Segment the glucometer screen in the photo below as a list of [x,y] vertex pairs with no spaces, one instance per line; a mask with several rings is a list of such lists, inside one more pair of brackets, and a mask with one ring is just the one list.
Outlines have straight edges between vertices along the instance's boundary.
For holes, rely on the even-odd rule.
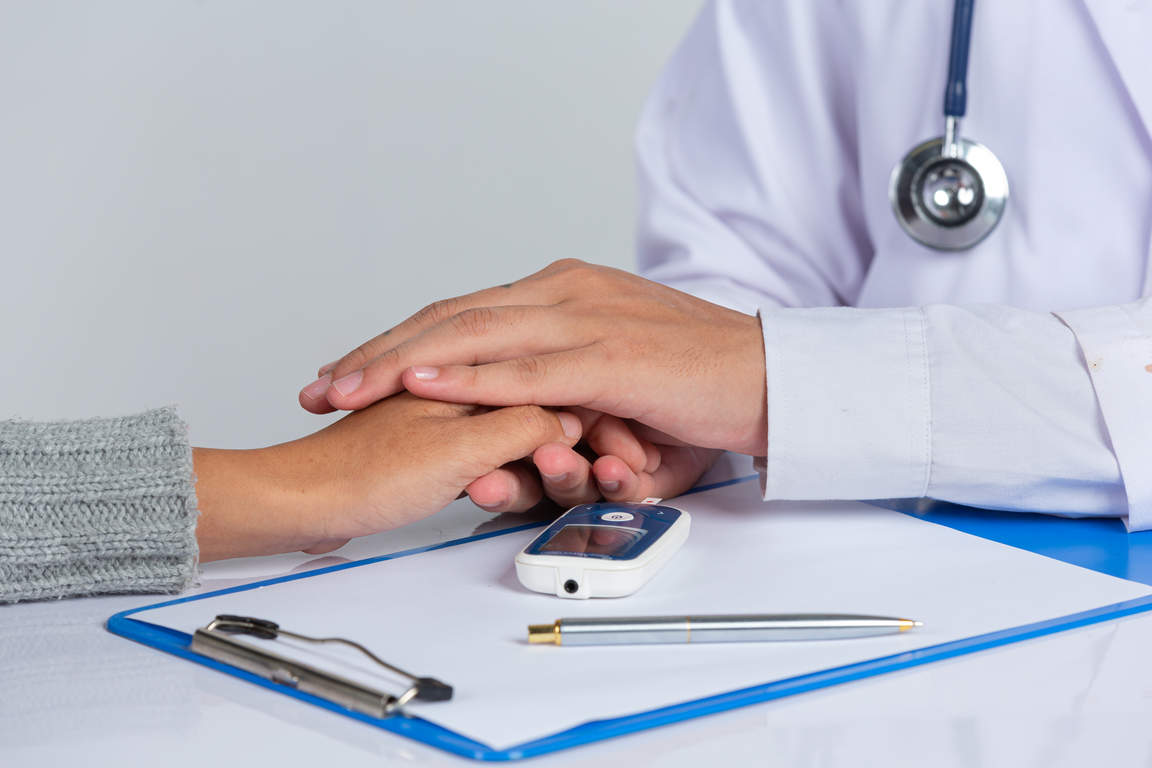
[[567,525],[561,529],[539,548],[541,553],[563,553],[610,557],[617,556],[628,550],[645,535],[646,531],[642,529],[600,525]]

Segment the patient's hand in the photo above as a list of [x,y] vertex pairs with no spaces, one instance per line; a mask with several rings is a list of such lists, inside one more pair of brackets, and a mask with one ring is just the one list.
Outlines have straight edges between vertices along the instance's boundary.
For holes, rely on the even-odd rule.
[[542,445],[568,449],[580,438],[580,426],[577,418],[529,405],[499,409],[426,401],[404,393],[352,414],[316,433],[285,444],[249,451],[194,449],[200,517],[197,530],[202,561],[298,550],[317,553],[333,550],[352,538],[394,528],[430,515],[457,498],[467,485],[506,464],[531,454]]
[[605,498],[612,501],[640,500],[649,497],[669,498],[688,490],[714,462],[721,451],[690,446],[640,424],[582,408],[568,409],[580,418],[585,436],[583,447],[593,455],[593,462],[566,443],[550,443],[537,449],[531,458],[536,470],[524,463],[512,464],[494,471],[469,485],[468,493],[477,504],[494,512],[521,511],[535,505],[544,494],[564,508]]

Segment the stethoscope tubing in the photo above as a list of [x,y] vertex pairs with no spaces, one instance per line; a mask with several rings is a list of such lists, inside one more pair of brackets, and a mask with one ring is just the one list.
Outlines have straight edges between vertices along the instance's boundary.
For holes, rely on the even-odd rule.
[[975,0],[955,0],[953,16],[947,82],[944,97],[944,117],[964,117],[966,110],[966,83],[974,7]]

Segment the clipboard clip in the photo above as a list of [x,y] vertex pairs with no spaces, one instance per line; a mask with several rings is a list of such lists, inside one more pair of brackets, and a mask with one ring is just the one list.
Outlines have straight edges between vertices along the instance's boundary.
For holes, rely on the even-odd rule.
[[[207,657],[268,679],[274,682],[333,702],[357,712],[377,717],[399,714],[402,707],[411,701],[445,701],[451,699],[454,688],[434,678],[416,676],[386,662],[359,643],[339,637],[312,637],[284,630],[274,622],[258,618],[230,615],[219,615],[206,626],[195,630],[191,644],[192,650]],[[342,644],[356,649],[393,675],[405,681],[407,688],[398,695],[391,695],[346,678],[235,640],[229,635],[246,635],[269,640],[285,637],[317,644]]]

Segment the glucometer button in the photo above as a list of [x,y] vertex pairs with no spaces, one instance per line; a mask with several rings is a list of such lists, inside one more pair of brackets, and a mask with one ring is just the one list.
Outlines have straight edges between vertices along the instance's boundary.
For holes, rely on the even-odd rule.
[[631,521],[635,518],[633,514],[626,512],[615,511],[606,513],[601,516],[602,520],[610,522],[626,522]]

